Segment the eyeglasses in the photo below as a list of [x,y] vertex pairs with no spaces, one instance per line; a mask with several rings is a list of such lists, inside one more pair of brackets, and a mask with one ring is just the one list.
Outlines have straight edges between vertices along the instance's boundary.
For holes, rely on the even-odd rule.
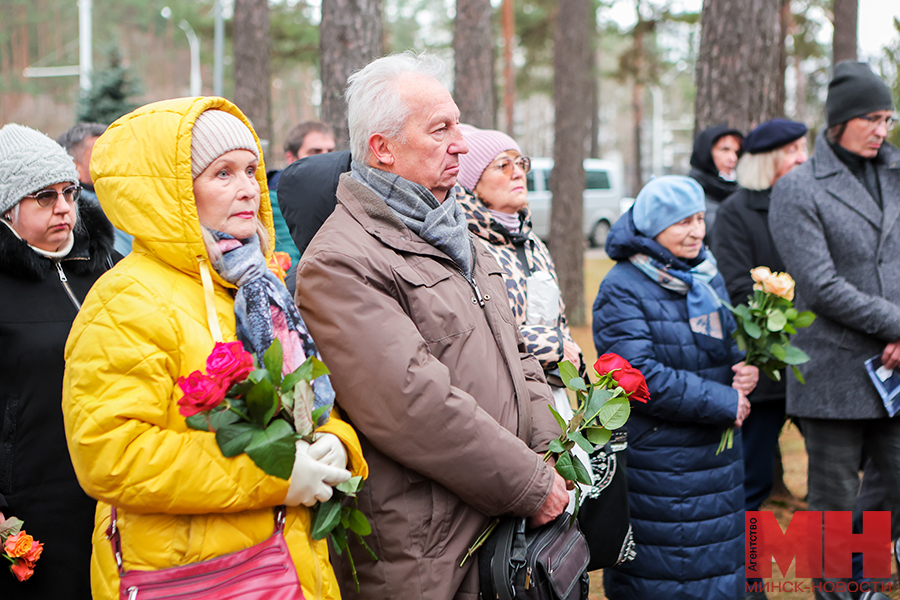
[[869,123],[871,128],[876,129],[881,125],[884,124],[887,131],[891,131],[897,120],[892,116],[865,115],[857,118],[859,118]]
[[521,156],[514,160],[506,158],[502,159],[494,165],[491,166],[498,169],[506,176],[512,176],[514,170],[514,166],[517,166],[526,174],[531,171],[531,158],[529,157]]
[[78,185],[71,185],[58,192],[56,190],[48,189],[43,190],[35,194],[23,196],[26,198],[31,198],[36,200],[39,206],[46,208],[54,206],[57,202],[61,194],[69,204],[73,204],[79,199],[82,188]]

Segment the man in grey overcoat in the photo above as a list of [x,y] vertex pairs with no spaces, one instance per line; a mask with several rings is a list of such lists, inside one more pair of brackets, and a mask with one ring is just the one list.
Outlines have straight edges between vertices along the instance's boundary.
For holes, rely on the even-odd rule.
[[[792,338],[811,358],[800,369],[807,383],[803,385],[790,375],[787,384],[787,413],[800,419],[809,457],[808,471],[809,509],[817,511],[853,511],[859,489],[859,469],[864,456],[871,458],[884,480],[886,496],[896,516],[900,507],[900,419],[891,419],[866,370],[864,361],[877,355],[888,370],[900,364],[900,151],[885,140],[894,122],[891,89],[864,63],[846,61],[836,65],[826,101],[827,129],[818,136],[812,158],[780,179],[774,187],[768,222],[777,248],[796,284],[798,309],[815,311],[818,320]],[[849,593],[826,593],[817,589],[815,597],[850,599]]]

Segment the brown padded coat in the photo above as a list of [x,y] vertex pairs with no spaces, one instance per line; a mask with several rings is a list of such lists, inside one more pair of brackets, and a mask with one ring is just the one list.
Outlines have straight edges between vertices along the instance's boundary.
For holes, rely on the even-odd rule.
[[296,298],[302,314],[332,374],[338,405],[358,432],[370,473],[358,503],[374,527],[367,541],[380,559],[373,562],[359,546],[350,546],[359,573],[360,593],[356,594],[346,561],[334,557],[343,598],[389,599],[474,600],[478,598],[477,558],[459,566],[467,549],[488,524],[491,516],[510,513],[527,517],[539,509],[551,491],[554,473],[539,454],[560,431],[548,408],[551,395],[538,360],[526,352],[508,303],[502,270],[487,249],[475,241],[475,282],[483,301],[477,301],[475,289],[446,255],[411,232],[370,188],[344,174],[337,189],[338,207],[310,244],[299,265]]

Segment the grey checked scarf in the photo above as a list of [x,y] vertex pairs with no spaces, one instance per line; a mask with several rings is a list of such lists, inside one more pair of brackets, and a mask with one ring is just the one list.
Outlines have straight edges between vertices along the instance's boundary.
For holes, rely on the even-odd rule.
[[473,267],[473,247],[468,232],[465,214],[453,194],[449,194],[443,203],[438,202],[434,195],[422,185],[411,182],[397,175],[383,171],[354,160],[351,164],[352,177],[364,184],[378,194],[406,226],[425,241],[446,254],[459,266],[466,277],[471,280]]

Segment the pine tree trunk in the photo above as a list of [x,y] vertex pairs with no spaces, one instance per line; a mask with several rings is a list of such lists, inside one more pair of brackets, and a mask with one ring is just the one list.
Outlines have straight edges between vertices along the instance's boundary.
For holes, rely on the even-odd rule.
[[585,180],[583,163],[588,133],[590,129],[591,43],[591,0],[566,0],[558,3],[554,45],[554,100],[555,120],[554,143],[554,167],[551,180],[552,204],[551,211],[550,242],[569,323],[574,326],[584,326],[585,317],[583,275],[585,239],[583,233],[583,195]]
[[234,7],[233,27],[235,103],[251,121],[260,140],[272,140],[270,65],[269,9],[267,0],[235,0]]
[[757,124],[783,114],[783,103],[779,104],[780,88],[783,84],[784,73],[780,69],[783,40],[780,15],[782,0],[704,0],[701,21],[701,39],[696,71],[695,133],[712,125],[723,123],[745,132]]
[[494,98],[494,44],[491,24],[492,8],[489,0],[457,0],[453,45],[455,57],[455,76],[453,97],[460,111],[461,122],[468,123],[477,127],[491,129],[495,129]]
[[858,1],[859,0],[833,0],[833,65],[843,60],[857,60]]
[[337,149],[347,149],[349,140],[346,105],[343,96],[349,75],[382,55],[382,0],[322,0],[322,18],[319,30],[320,73],[322,88],[321,119],[335,129]]

